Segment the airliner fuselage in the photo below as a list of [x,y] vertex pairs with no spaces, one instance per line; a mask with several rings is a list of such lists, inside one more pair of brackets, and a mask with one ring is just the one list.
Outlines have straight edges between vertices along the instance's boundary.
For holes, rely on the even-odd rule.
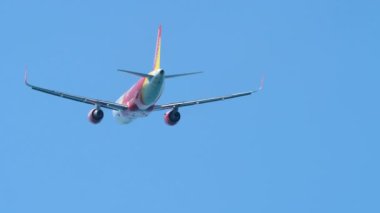
[[134,119],[140,117],[146,117],[153,109],[154,104],[158,101],[163,91],[164,83],[164,70],[160,69],[153,71],[149,73],[153,77],[143,77],[117,100],[116,103],[128,106],[127,110],[119,111],[121,110],[112,110],[113,115],[116,119],[118,121],[125,124],[130,122]]

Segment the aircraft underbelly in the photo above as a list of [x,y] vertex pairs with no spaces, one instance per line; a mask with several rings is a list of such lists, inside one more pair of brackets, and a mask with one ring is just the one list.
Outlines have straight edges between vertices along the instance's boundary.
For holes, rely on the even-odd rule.
[[113,110],[112,113],[114,117],[118,122],[123,124],[127,124],[134,120],[134,119],[139,118],[145,117],[149,115],[149,112],[147,111],[140,111],[142,110],[136,111],[128,111],[130,110],[123,111],[119,111]]

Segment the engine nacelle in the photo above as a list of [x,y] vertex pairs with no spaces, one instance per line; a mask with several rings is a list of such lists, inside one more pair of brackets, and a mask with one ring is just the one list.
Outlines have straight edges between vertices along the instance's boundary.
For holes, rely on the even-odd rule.
[[175,109],[165,113],[164,118],[165,122],[169,125],[172,126],[176,124],[180,120],[181,116],[177,109]]
[[100,109],[92,109],[88,114],[88,118],[91,123],[96,124],[97,124],[103,119],[104,115],[103,111]]

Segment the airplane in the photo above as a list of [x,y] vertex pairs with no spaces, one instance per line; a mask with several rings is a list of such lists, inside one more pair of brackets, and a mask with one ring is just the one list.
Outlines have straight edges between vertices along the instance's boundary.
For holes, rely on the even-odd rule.
[[164,115],[164,120],[168,125],[173,126],[177,124],[181,117],[179,109],[183,107],[214,102],[250,95],[263,89],[263,79],[261,82],[259,89],[245,92],[237,93],[231,95],[215,97],[190,101],[176,102],[165,104],[156,104],[160,97],[163,91],[164,83],[166,79],[179,77],[197,74],[202,72],[194,72],[170,75],[166,75],[164,69],[161,68],[160,63],[161,41],[162,29],[161,24],[158,29],[155,52],[153,70],[147,74],[123,69],[117,69],[120,71],[140,77],[140,79],[127,91],[114,102],[74,95],[33,85],[28,82],[28,72],[25,70],[24,82],[27,86],[35,90],[60,97],[88,104],[92,105],[95,107],[88,112],[88,119],[91,123],[96,124],[100,123],[104,116],[103,108],[110,109],[115,119],[122,124],[127,124],[137,118],[148,116],[152,111],[168,110]]

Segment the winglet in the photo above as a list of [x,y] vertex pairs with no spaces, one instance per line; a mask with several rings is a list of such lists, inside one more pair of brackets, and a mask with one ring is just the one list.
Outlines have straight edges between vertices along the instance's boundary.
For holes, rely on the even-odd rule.
[[24,78],[24,82],[27,86],[31,85],[28,83],[28,69],[26,65],[25,69]]
[[258,90],[260,91],[264,89],[264,84],[265,76],[262,76],[262,77],[260,81],[260,86]]
[[160,68],[160,57],[161,43],[162,27],[163,26],[159,25],[157,37],[156,44],[155,54],[154,61],[153,70],[161,69]]

